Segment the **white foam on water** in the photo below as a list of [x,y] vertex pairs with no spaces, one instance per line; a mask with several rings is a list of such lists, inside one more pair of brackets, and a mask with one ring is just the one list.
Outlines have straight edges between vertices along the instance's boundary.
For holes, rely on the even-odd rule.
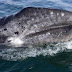
[[67,49],[72,49],[72,41],[69,41],[64,43]]
[[13,48],[5,49],[0,52],[0,57],[2,57],[2,59],[7,60],[17,61],[18,60],[23,60],[29,57],[34,57],[42,55],[45,56],[53,56],[59,52],[61,52],[65,50],[65,47],[60,45],[63,45],[60,43],[57,44],[53,45],[48,45],[45,47],[40,47],[26,48]]

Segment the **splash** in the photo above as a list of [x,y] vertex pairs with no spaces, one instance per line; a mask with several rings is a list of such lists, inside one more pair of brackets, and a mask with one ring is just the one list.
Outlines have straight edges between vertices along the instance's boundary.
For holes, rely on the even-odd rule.
[[53,56],[58,53],[65,51],[71,50],[72,48],[72,41],[68,41],[68,42],[61,43],[53,44],[46,45],[34,47],[28,47],[30,48],[26,47],[12,48],[5,48],[1,51],[0,52],[0,58],[6,60],[14,61],[27,59],[29,57],[34,57],[42,55],[45,56]]
[[67,49],[72,49],[72,41],[69,41],[64,43]]
[[26,47],[25,49],[25,47],[21,48],[7,48],[6,50],[6,48],[0,52],[0,58],[6,60],[16,61],[19,60],[23,60],[29,57],[35,57],[40,55],[47,56],[48,55],[49,56],[53,56],[59,52],[61,52],[65,50],[66,48],[60,45],[63,45],[61,44],[50,44],[52,45],[48,45],[44,46],[46,45],[37,47],[30,48]]

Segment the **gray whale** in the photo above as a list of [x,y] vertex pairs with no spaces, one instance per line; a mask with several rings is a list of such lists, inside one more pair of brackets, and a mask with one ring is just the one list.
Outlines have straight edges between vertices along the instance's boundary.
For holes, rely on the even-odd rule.
[[42,8],[29,7],[22,9],[22,10],[15,14],[11,15],[7,17],[4,17],[0,19],[0,44],[5,44],[7,46],[15,46],[15,47],[30,45],[40,45],[48,43],[50,43],[63,42],[68,41],[72,39],[72,12],[71,12],[64,10],[56,9]]

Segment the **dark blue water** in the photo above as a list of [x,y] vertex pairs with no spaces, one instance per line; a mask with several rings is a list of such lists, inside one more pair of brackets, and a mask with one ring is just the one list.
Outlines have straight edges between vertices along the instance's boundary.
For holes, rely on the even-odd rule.
[[[12,49],[13,48],[6,49],[1,52],[0,53],[0,72],[72,72],[72,51],[70,50],[63,49],[65,48],[62,43],[61,45],[57,44],[57,45],[53,46],[54,45],[50,45],[46,47],[46,46],[35,48],[27,49],[29,48],[22,49],[24,48]],[[49,8],[62,9],[70,11],[72,11],[72,0],[0,0],[0,17],[8,16],[9,15],[13,14],[26,7],[42,7]],[[71,48],[72,46],[71,47],[69,43],[67,46],[67,47]],[[0,46],[0,48],[5,48],[5,46]]]

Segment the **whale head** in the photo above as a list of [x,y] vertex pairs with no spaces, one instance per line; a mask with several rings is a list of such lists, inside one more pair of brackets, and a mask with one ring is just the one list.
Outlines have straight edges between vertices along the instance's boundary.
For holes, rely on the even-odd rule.
[[[22,45],[23,43],[22,39],[19,37],[19,31],[18,33],[17,29],[20,30],[16,27],[15,22],[14,25],[11,25],[11,21],[13,22],[12,19],[13,21],[13,15],[10,16],[6,17],[0,19],[0,45],[4,44],[2,45],[13,46],[18,47]],[[10,25],[8,25],[9,23]],[[14,26],[14,27],[13,28],[13,26]]]
[[70,12],[65,10],[53,9],[43,8],[39,8],[27,7],[29,8],[25,8],[19,12],[13,15],[7,16],[9,17],[4,17],[0,19],[0,44],[4,44],[8,46],[14,46],[16,47],[28,45],[37,45],[47,43],[63,42],[64,42],[72,39],[72,12]]

